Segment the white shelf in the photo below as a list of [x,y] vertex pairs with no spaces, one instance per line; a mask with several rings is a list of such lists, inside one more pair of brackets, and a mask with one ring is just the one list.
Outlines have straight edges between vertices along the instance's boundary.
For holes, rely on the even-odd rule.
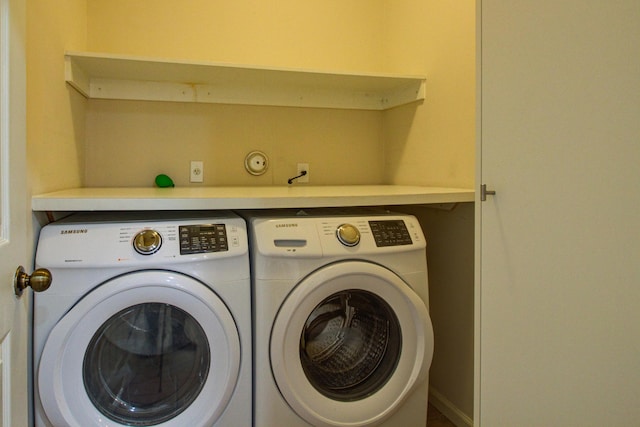
[[421,76],[403,76],[376,74],[336,73],[296,69],[286,69],[216,63],[192,62],[94,53],[66,52],[65,57],[65,80],[87,98],[107,99],[187,102],[352,109],[382,110],[424,99],[425,95],[425,78]]
[[32,210],[37,211],[99,211],[122,210],[132,211],[143,210],[204,210],[229,209],[298,208],[352,206],[370,206],[420,204],[442,204],[474,201],[474,190],[468,189],[410,186],[378,185],[358,185],[354,186],[228,187],[140,188],[78,188],[32,196]]

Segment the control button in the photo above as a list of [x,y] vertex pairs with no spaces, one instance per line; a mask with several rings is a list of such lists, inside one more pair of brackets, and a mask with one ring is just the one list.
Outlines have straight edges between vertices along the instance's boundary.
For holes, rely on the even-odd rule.
[[157,231],[153,230],[143,230],[135,235],[133,242],[134,249],[139,253],[143,255],[150,255],[158,251],[162,244],[162,237]]
[[337,238],[343,245],[351,247],[358,245],[360,238],[360,233],[358,229],[354,226],[350,224],[342,224],[337,228],[336,233]]

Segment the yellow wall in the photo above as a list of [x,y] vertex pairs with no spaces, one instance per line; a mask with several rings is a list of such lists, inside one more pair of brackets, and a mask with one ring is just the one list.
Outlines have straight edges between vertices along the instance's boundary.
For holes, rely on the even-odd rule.
[[[169,173],[179,185],[188,185],[188,160],[205,160],[205,185],[247,185],[280,184],[296,170],[296,162],[311,163],[311,184],[387,183],[461,187],[472,187],[474,178],[474,2],[409,0],[400,2],[362,0],[302,3],[291,0],[267,3],[258,1],[214,2],[209,0],[161,1],[92,0],[88,5],[88,50],[133,55],[329,70],[423,74],[427,76],[427,100],[382,113],[258,107],[155,105],[140,103],[89,101],[86,148],[86,184],[90,186],[127,185],[148,185],[157,172]],[[242,170],[244,155],[254,149],[265,150],[273,162],[269,175],[255,179]],[[144,161],[123,158],[127,148],[154,158]],[[161,121],[162,134],[152,124]],[[131,163],[138,165],[132,175]]]
[[[296,174],[296,163],[310,163],[310,184],[374,184],[383,182],[382,120],[380,112],[339,110],[104,101],[89,101],[86,149],[86,182],[88,186],[126,185],[131,186],[151,185],[157,173],[168,173],[177,185],[286,185],[286,179]],[[384,60],[381,54],[383,11],[380,0],[304,2],[292,1],[267,2],[255,1],[213,2],[209,0],[165,1],[92,0],[88,5],[88,49],[93,51],[205,61],[332,70],[377,70]],[[256,178],[244,171],[244,156],[254,149],[264,150],[270,159],[271,166],[267,174]],[[204,184],[189,184],[188,177],[190,159],[205,161]]]
[[[58,3],[36,0],[28,3],[28,161],[32,167],[31,182],[35,193],[82,185],[111,185],[111,181],[103,179],[104,170],[113,170],[118,177],[132,169],[121,169],[123,144],[135,144],[142,151],[158,155],[159,161],[138,164],[139,174],[128,181],[130,185],[145,185],[156,171],[172,172],[177,183],[186,180],[187,160],[204,160],[209,184],[277,184],[300,162],[310,162],[314,171],[312,183],[393,183],[473,187],[474,167],[474,1],[407,0],[400,2],[362,0],[307,3],[283,1],[272,4],[256,1],[219,2],[192,0],[177,5],[174,1],[77,0]],[[427,98],[423,103],[400,107],[384,113],[368,112],[303,110],[256,107],[149,105],[144,103],[86,102],[64,83],[62,53],[65,49],[98,51],[186,59],[333,70],[396,72],[427,75]],[[252,179],[237,169],[246,150],[263,149],[271,156],[274,168],[267,177]],[[147,131],[143,121],[164,120],[165,137],[160,139],[154,129]],[[129,118],[108,112],[130,110]],[[190,114],[172,115],[171,108]],[[218,117],[226,117],[221,130]],[[85,122],[85,103],[90,117]],[[219,164],[220,156],[231,160]],[[210,120],[196,120],[212,114]],[[382,117],[380,126],[371,125]]]
[[[178,103],[99,101],[92,100],[88,104],[87,116],[86,181],[88,186],[152,186],[157,173],[167,173],[178,186],[201,185],[286,185],[287,179],[295,175],[298,162],[310,164],[310,182],[318,184],[368,184],[381,182],[382,152],[380,137],[380,112],[343,111],[328,109],[310,109]],[[266,174],[258,177],[249,174],[244,167],[245,155],[255,149],[263,150],[269,157],[270,166]],[[190,160],[204,160],[204,184],[188,183]]]
[[287,67],[347,70],[375,70],[380,68],[383,59],[379,53],[383,32],[384,18],[382,6],[385,0],[314,0],[310,1],[288,0],[269,1],[257,0],[186,0],[178,2],[174,0],[90,0],[88,6],[89,49],[98,51],[133,54],[137,55]]
[[83,185],[84,163],[84,108],[85,100],[65,84],[63,53],[65,49],[86,49],[86,0],[68,0],[61,2],[46,0],[28,0],[27,5],[27,153],[29,172],[29,185],[34,194]]
[[399,2],[388,2],[386,13],[389,31],[385,41],[389,71],[400,73],[424,74],[427,78],[425,103],[400,107],[384,113],[385,181],[391,183],[474,188],[475,140],[475,0],[407,0]]

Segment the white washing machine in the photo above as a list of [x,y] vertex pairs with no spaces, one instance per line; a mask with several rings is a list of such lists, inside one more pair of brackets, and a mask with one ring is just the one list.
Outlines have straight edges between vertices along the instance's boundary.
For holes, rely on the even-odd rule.
[[139,212],[75,215],[41,229],[36,257],[36,266],[49,269],[53,277],[52,286],[45,292],[34,295],[34,414],[36,427],[145,426],[180,427],[229,426],[251,426],[251,334],[250,281],[247,234],[244,220],[229,212],[208,212],[160,213]]
[[356,216],[324,211],[253,213],[248,213],[251,253],[254,314],[254,426],[384,426],[425,427],[428,393],[428,374],[433,352],[433,333],[428,311],[428,290],[425,237],[415,216],[367,213]]

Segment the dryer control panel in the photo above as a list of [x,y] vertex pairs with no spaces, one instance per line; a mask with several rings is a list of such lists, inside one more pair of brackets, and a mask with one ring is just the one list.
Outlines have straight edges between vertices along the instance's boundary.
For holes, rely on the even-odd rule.
[[409,215],[371,215],[369,216],[349,216],[319,217],[309,216],[272,218],[274,217],[256,218],[252,219],[253,231],[257,249],[261,255],[272,256],[312,257],[395,253],[424,249],[426,245],[425,239],[417,219]]

